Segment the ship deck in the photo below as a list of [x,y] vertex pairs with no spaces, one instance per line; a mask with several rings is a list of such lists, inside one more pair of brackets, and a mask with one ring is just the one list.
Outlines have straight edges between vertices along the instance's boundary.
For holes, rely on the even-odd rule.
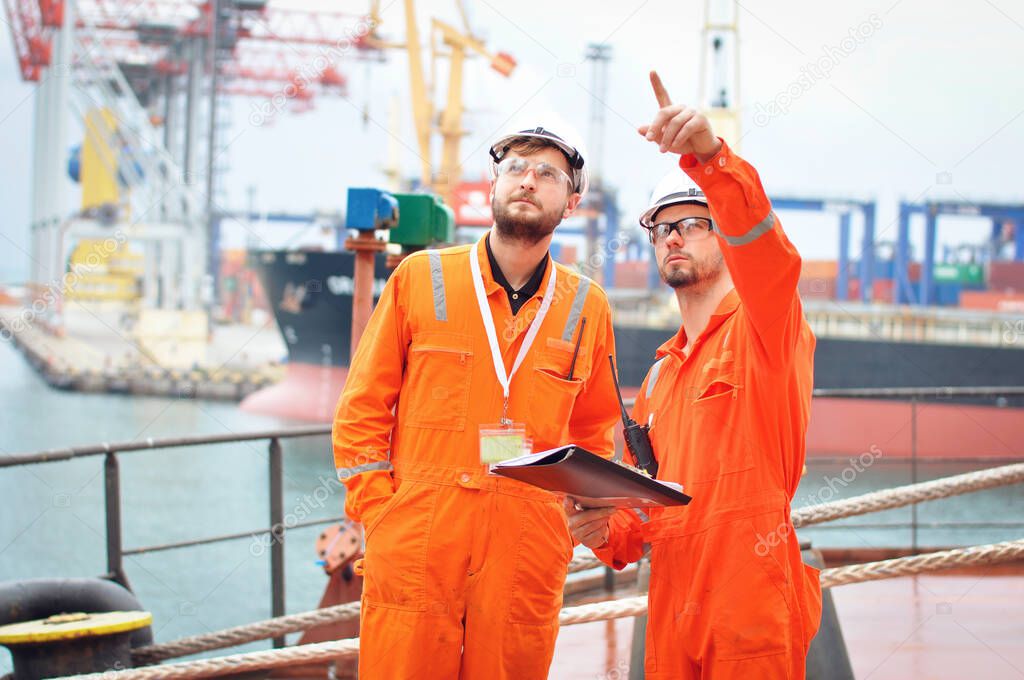
[[[987,680],[1019,680],[1024,677],[1024,564],[977,570],[897,578],[836,587],[832,592],[856,679],[861,680],[960,680],[966,677],[983,677]],[[615,680],[628,678],[633,622],[632,618],[564,627],[560,632],[550,676],[559,680]]]

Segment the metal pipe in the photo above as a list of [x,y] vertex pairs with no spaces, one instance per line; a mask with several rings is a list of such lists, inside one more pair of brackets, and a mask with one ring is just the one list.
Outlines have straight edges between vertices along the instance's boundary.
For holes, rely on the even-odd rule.
[[104,466],[105,488],[105,510],[107,553],[107,570],[114,580],[130,591],[131,589],[123,568],[122,531],[120,492],[119,462],[115,451],[111,451],[106,454]]
[[[917,527],[932,529],[1015,529],[1024,527],[1024,522],[919,522]],[[912,526],[909,522],[875,523],[851,523],[842,524],[826,524],[802,527],[799,532],[825,530],[874,529],[906,529]]]
[[[268,527],[246,532],[239,532],[191,540],[122,550],[123,555],[136,555],[209,544],[268,534],[275,531],[274,527]],[[288,529],[297,529],[324,524],[328,524],[345,520],[346,516],[338,516],[329,518],[304,521],[290,525]]]
[[1015,396],[1024,395],[1024,386],[1012,386],[1000,387],[988,386],[984,387],[909,387],[887,388],[818,388],[813,391],[813,397],[862,397],[869,398],[873,397],[940,398],[976,396]]
[[[270,552],[271,580],[272,586],[271,593],[272,617],[284,616],[285,611],[285,559],[284,548],[285,532],[283,502],[283,458],[281,444],[279,438],[272,438],[269,445],[269,473],[271,541]],[[280,636],[273,639],[273,648],[281,648],[285,646],[285,636]]]
[[144,440],[97,444],[84,446],[53,449],[31,454],[17,454],[0,458],[0,467],[9,467],[25,464],[49,462],[93,455],[100,455],[115,451],[122,453],[145,450],[248,441],[264,439],[331,435],[331,425],[313,425],[251,432],[155,439],[150,437]]
[[218,294],[219,266],[219,219],[218,210],[215,200],[216,183],[217,131],[217,112],[219,76],[218,57],[218,43],[221,24],[220,9],[221,5],[220,0],[210,0],[210,32],[208,38],[209,51],[207,55],[207,67],[210,79],[207,143],[206,209],[205,214],[207,226],[206,241],[206,272],[213,282],[213,302],[217,302]]
[[[918,484],[918,456],[917,415],[917,398],[915,397],[911,402],[911,484]],[[916,503],[911,506],[912,525],[911,528],[912,536],[911,547],[914,554],[918,553],[918,509]]]
[[350,357],[354,357],[359,342],[372,314],[373,308],[373,296],[375,280],[375,254],[384,250],[384,243],[375,239],[372,231],[360,230],[355,238],[346,240],[345,247],[355,253],[351,338]]

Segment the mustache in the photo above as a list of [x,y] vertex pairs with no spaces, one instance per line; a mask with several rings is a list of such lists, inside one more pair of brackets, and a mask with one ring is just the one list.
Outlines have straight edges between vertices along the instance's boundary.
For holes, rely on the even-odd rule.
[[668,259],[672,257],[681,256],[692,261],[692,256],[684,250],[681,249],[669,251],[663,259],[663,264],[667,264]]
[[510,196],[508,201],[509,203],[522,200],[528,202],[537,207],[540,207],[538,202],[533,199],[528,193],[523,192],[521,193],[515,193]]

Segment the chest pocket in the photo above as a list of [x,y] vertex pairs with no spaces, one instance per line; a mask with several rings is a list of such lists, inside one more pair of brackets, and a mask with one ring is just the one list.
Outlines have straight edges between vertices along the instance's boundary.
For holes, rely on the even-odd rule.
[[546,347],[535,356],[531,379],[530,410],[532,418],[531,426],[540,442],[535,442],[535,450],[541,442],[545,448],[565,443],[568,425],[576,399],[581,391],[591,368],[585,364],[590,355],[586,345],[580,347],[573,370],[572,380],[568,376],[575,348],[572,344],[550,339]]
[[403,394],[403,399],[406,403],[406,424],[413,427],[458,431],[464,431],[467,418],[474,355],[470,337],[458,334],[442,333],[423,333],[414,336],[408,356]]
[[750,469],[753,465],[752,451],[753,443],[746,428],[743,410],[746,406],[742,373],[731,361],[712,360],[707,363],[687,395],[685,402],[686,421],[692,429],[688,440],[700,445],[689,453],[689,463],[684,483],[711,482],[723,475]]

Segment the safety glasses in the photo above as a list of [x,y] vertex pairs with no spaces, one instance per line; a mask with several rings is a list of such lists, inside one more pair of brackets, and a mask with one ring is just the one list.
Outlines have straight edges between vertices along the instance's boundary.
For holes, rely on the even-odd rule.
[[496,167],[496,172],[499,177],[505,176],[520,178],[532,170],[539,184],[553,185],[567,184],[571,185],[571,180],[567,173],[554,165],[544,162],[534,164],[521,157],[513,157],[502,160]]
[[674,231],[687,241],[698,241],[707,238],[713,231],[713,223],[711,219],[700,217],[688,217],[672,222],[663,222],[646,228],[651,243],[654,244],[666,238]]

